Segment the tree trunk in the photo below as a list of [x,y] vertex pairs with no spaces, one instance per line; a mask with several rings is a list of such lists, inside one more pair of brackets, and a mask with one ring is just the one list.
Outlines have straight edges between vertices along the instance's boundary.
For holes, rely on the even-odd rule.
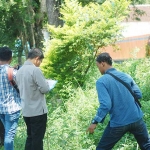
[[55,25],[57,28],[60,24],[60,26],[63,26],[63,21],[59,18],[60,16],[60,12],[61,0],[46,0],[47,13],[48,17],[48,23],[51,25]]
[[22,65],[22,51],[24,50],[20,49],[18,51],[18,64],[21,65]]

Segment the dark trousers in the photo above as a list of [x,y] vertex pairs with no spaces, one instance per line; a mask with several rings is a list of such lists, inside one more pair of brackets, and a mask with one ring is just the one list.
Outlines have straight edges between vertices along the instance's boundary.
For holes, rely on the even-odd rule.
[[4,145],[4,135],[5,131],[4,126],[1,120],[0,121],[0,145]]
[[23,117],[27,127],[27,137],[25,146],[25,150],[43,150],[43,142],[44,136],[46,129],[47,118],[47,114],[43,114],[43,115],[31,117]]
[[150,140],[146,125],[142,119],[140,119],[140,120],[136,122],[125,126],[119,127],[110,127],[110,124],[108,124],[99,143],[96,149],[97,150],[111,150],[114,146],[122,137],[125,133],[129,132],[133,134],[137,142],[138,143],[141,150],[150,150]]

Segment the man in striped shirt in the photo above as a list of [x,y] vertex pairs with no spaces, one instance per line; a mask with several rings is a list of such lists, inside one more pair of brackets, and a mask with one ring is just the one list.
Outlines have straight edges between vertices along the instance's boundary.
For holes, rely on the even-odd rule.
[[[0,47],[0,118],[5,128],[5,132],[4,143],[5,150],[14,150],[14,137],[16,133],[17,125],[18,127],[18,122],[20,114],[21,106],[21,100],[18,93],[15,88],[11,85],[9,80],[8,79],[8,74],[7,72],[9,67],[10,67],[9,63],[10,65],[12,58],[12,51],[7,47]],[[13,72],[13,78],[15,81],[15,75],[16,77],[17,70],[14,69]]]

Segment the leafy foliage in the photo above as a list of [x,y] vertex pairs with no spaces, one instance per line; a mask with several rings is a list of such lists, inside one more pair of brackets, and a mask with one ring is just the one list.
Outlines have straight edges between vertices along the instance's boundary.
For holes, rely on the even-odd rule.
[[[81,5],[85,5],[91,2],[97,3],[96,2],[100,4],[104,3],[106,0],[77,0],[83,4]],[[131,0],[132,5],[141,4],[150,4],[150,0]]]
[[[90,68],[89,75],[89,77],[86,82],[87,86],[84,90],[80,88],[74,89],[69,89],[72,87],[68,87],[68,91],[74,91],[72,95],[67,102],[58,101],[57,97],[54,98],[58,105],[54,109],[50,98],[47,99],[48,109],[49,111],[48,116],[48,120],[46,134],[44,140],[44,150],[94,150],[109,120],[107,115],[106,119],[103,124],[99,124],[93,135],[86,134],[86,130],[95,114],[99,104],[97,99],[97,95],[95,87],[95,82],[100,75],[98,69],[94,67],[95,68]],[[144,119],[147,124],[148,129],[150,132],[150,117],[149,108],[150,104],[149,95],[149,91],[150,87],[146,86],[150,84],[147,79],[149,79],[149,75],[148,68],[150,61],[147,57],[146,59],[136,60],[137,59],[125,61],[120,63],[114,63],[114,67],[119,70],[128,73],[133,77],[140,87],[142,91],[143,95],[143,99],[141,101],[142,105],[142,109],[144,113]],[[139,150],[137,143],[133,136],[130,134],[126,134],[115,146],[113,149],[116,150]],[[20,118],[19,123],[18,130],[17,134],[15,138],[15,150],[19,150],[24,148],[26,135],[26,130],[24,122],[22,118]]]
[[132,4],[149,4],[150,2],[150,0],[132,0]]
[[146,51],[146,57],[150,57],[150,38],[149,36],[148,43],[146,45],[146,49],[145,47]]
[[[23,0],[25,1],[19,0],[10,0],[6,1],[0,0],[0,21],[1,19],[0,26],[0,45],[6,45],[10,47],[10,48],[14,50],[14,53],[16,53],[18,58],[18,63],[22,63],[21,60],[22,55],[28,56],[27,55],[28,51],[31,47],[37,47],[41,48],[43,46],[42,42],[43,38],[43,35],[41,31],[42,28],[46,17],[44,13],[39,10],[41,6],[39,1]],[[15,42],[15,41],[19,40],[21,41],[20,47],[16,47]],[[28,42],[30,46],[28,49]],[[25,52],[23,55],[23,50]]]
[[128,12],[127,8],[130,3],[125,0],[119,0],[107,1],[101,5],[92,3],[83,7],[75,0],[69,1],[71,0],[66,0],[61,9],[62,18],[65,23],[63,27],[56,28],[53,26],[49,25],[48,29],[51,34],[52,39],[49,42],[49,46],[46,47],[46,58],[43,62],[42,69],[47,78],[54,78],[59,81],[58,84],[58,88],[61,89],[63,88],[63,85],[67,85],[71,83],[74,87],[83,86],[88,71],[95,61],[95,57],[98,52],[99,48],[107,45],[112,44],[121,37],[121,31],[122,27],[118,24],[124,19]]
[[95,3],[101,4],[105,2],[105,0],[78,0],[78,2],[80,2],[83,6],[88,4],[92,2]]
[[[100,74],[96,66],[92,68],[91,67],[88,73],[88,78],[86,81],[86,87],[84,90],[80,88],[72,89],[73,88],[68,86],[68,91],[73,91],[73,92],[67,102],[63,102],[55,97],[55,102],[58,104],[56,108],[52,103],[52,98],[47,98],[48,109],[49,111],[48,116],[48,120],[46,134],[44,140],[44,149],[47,150],[94,150],[108,122],[109,118],[107,117],[103,124],[99,124],[93,135],[86,134],[86,130],[96,112],[97,108],[99,104],[97,99],[97,95],[95,87],[95,82],[97,78],[99,78]],[[128,73],[133,77],[140,87],[142,91],[143,95],[143,99],[141,100],[142,104],[142,108],[144,113],[144,119],[148,125],[148,129],[150,132],[150,115],[149,111],[150,101],[149,96],[150,98],[149,92],[150,86],[149,88],[150,82],[149,71],[150,59],[148,58],[138,60],[135,59],[122,62],[118,64],[114,62],[114,67],[119,70]],[[127,134],[115,145],[114,150],[139,150],[138,146],[134,138],[131,134]],[[19,123],[17,134],[15,138],[15,150],[19,150],[24,148],[25,144],[26,132],[25,124],[21,116]],[[0,149],[3,150],[3,148]]]
[[[92,119],[95,114],[99,104],[98,105],[97,95],[95,87],[95,82],[100,74],[97,68],[91,68],[88,76],[91,77],[87,79],[86,84],[87,84],[86,89],[76,88],[74,94],[69,99],[63,106],[65,107],[65,112],[61,105],[56,108],[50,116],[49,114],[49,120],[48,124],[49,124],[47,135],[47,139],[52,139],[54,140],[49,140],[46,143],[50,150],[52,149],[61,150],[77,150],[75,149],[81,150],[85,149],[86,150],[94,150],[108,122],[109,118],[107,117],[103,124],[99,124],[93,135],[86,134],[86,130]],[[131,75],[139,86],[142,91],[143,95],[143,99],[141,101],[144,114],[144,119],[148,126],[150,132],[149,120],[150,114],[149,116],[149,111],[150,99],[148,99],[149,95],[149,91],[150,87],[148,87],[149,83],[149,73],[147,73],[150,60],[148,58],[139,60],[136,59],[125,61],[121,63],[114,63],[114,67],[119,70],[127,73]],[[132,134],[127,134],[115,145],[114,150],[120,150],[118,149],[127,150],[139,150],[137,143]],[[49,109],[51,109],[51,105]]]
[[[149,101],[150,99],[150,93],[148,92],[150,88],[150,70],[149,72],[150,59],[148,58],[144,58],[146,59],[134,60],[135,59],[125,62],[124,61],[120,67],[119,65],[120,70],[121,70],[130,74],[134,79],[141,89],[143,94],[143,100],[145,101]],[[125,66],[127,67],[124,67]]]

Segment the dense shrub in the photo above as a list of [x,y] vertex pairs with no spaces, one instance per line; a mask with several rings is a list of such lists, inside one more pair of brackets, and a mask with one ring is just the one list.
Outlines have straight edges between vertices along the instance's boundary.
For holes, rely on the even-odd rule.
[[[72,87],[68,87],[68,91],[72,91],[70,98],[65,102],[53,97],[53,103],[51,98],[47,97],[48,108],[49,110],[47,127],[46,134],[44,140],[44,150],[95,150],[95,148],[109,119],[108,115],[103,124],[99,124],[93,135],[86,134],[86,130],[95,114],[99,104],[98,105],[97,95],[95,87],[95,83],[96,79],[100,77],[100,73],[96,67],[92,67],[89,71],[88,77],[85,84],[86,84],[84,90],[80,87],[72,90]],[[142,105],[142,109],[144,113],[144,119],[148,126],[150,132],[150,117],[149,108],[150,104],[149,95],[150,91],[149,84],[149,70],[148,68],[150,61],[149,59],[141,59],[139,60],[135,60],[125,61],[121,63],[117,64],[117,63],[114,64],[115,68],[121,71],[131,74],[141,88],[143,94]],[[134,138],[131,134],[127,134],[115,145],[114,150],[139,150],[138,146]],[[23,121],[21,117],[19,124],[18,131],[15,140],[15,150],[19,150],[24,148],[26,134],[25,131],[25,126]],[[55,105],[54,103],[55,99]]]
[[[127,10],[129,3],[125,0],[119,0],[105,1],[102,5],[91,3],[83,7],[75,0],[65,0],[65,4],[62,6],[61,10],[62,18],[65,22],[63,27],[59,27],[55,28],[54,26],[49,25],[48,29],[51,34],[51,39],[46,46],[45,58],[42,65],[42,69],[47,78],[50,78],[58,80],[57,89],[59,89],[59,93],[65,93],[61,90],[64,89],[64,86],[70,86],[74,87],[83,86],[84,82],[85,82],[86,76],[90,68],[95,61],[95,57],[98,52],[99,48],[108,45],[112,44],[121,37],[122,26],[119,24],[124,18],[127,15],[128,9]],[[68,94],[66,92],[66,97]]]
[[121,65],[117,65],[119,69],[128,73],[132,76],[140,88],[143,94],[143,98],[141,98],[145,101],[146,101],[150,100],[150,92],[148,92],[150,89],[150,70],[149,68],[150,64],[150,60],[149,58],[146,58],[142,59],[135,59],[128,61],[122,62]]

